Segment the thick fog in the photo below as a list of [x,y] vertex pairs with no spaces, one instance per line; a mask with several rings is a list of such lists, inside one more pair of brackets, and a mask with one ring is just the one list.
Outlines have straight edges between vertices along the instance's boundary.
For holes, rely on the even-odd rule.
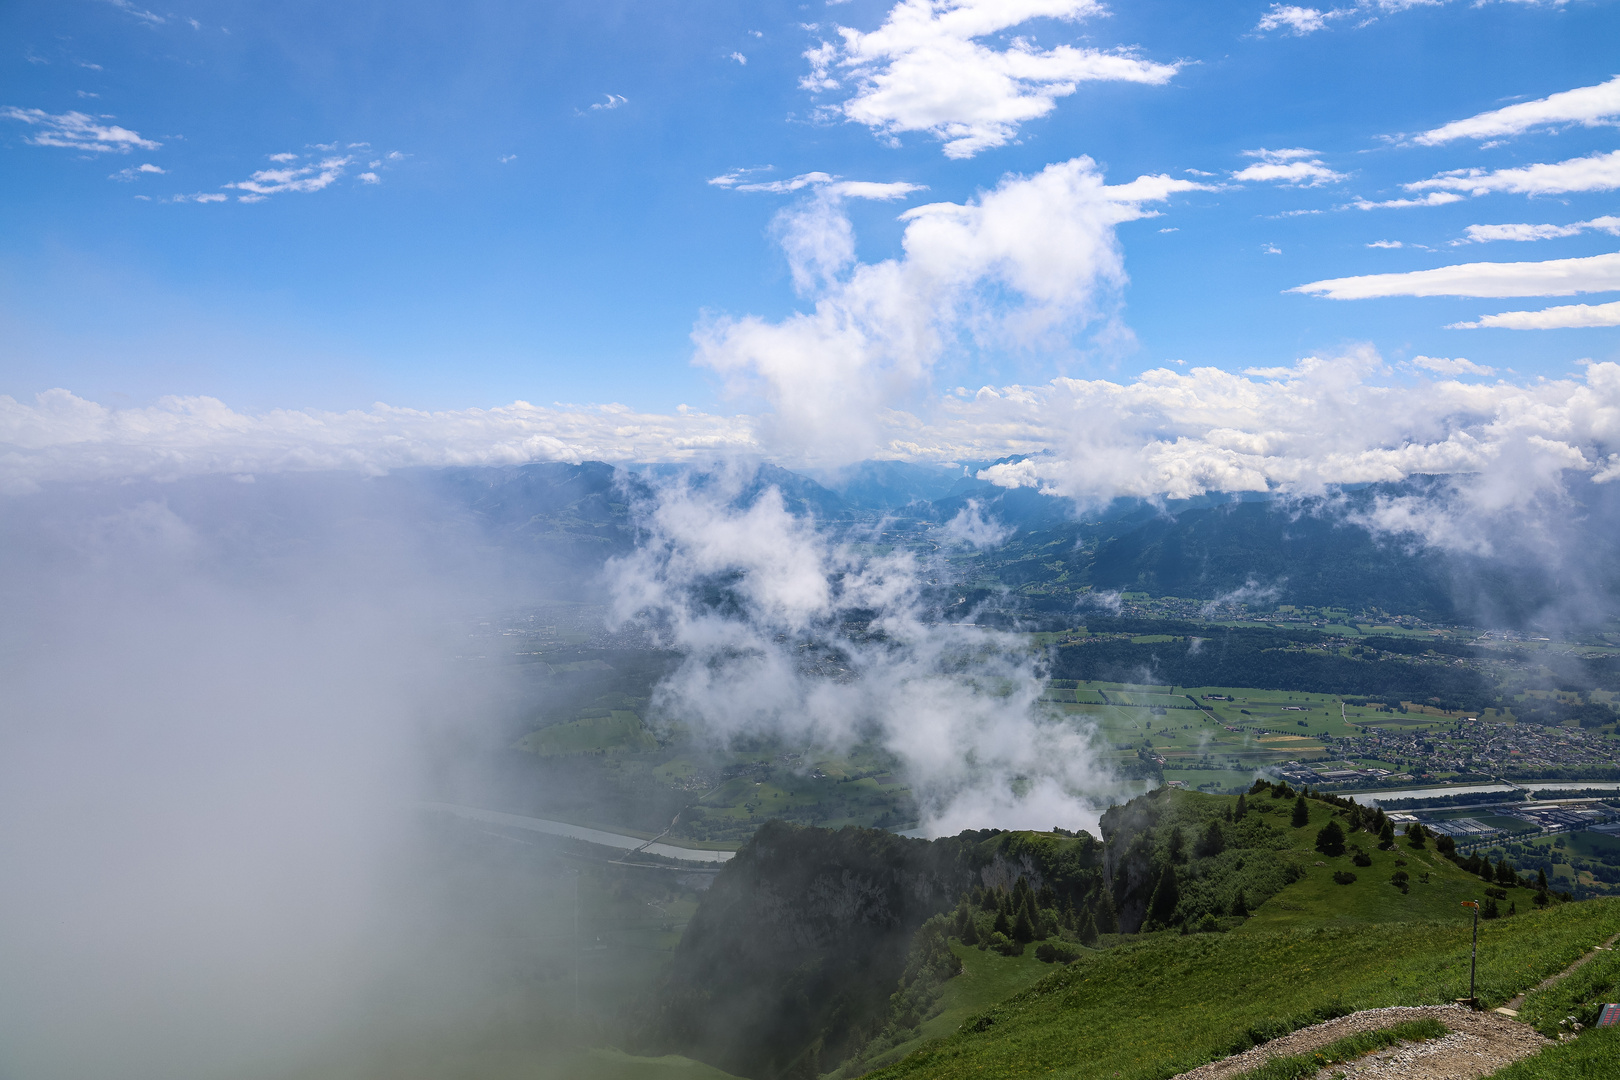
[[[356,477],[325,476],[247,485],[228,480],[51,491],[7,500],[0,512],[0,683],[6,687],[0,719],[0,1074],[15,1080],[75,1080],[305,1075],[434,1075],[420,1044],[455,1045],[475,1023],[492,1056],[514,1030],[512,962],[517,953],[543,960],[544,942],[490,943],[519,905],[544,907],[559,885],[538,862],[520,891],[510,873],[449,852],[417,811],[432,755],[452,757],[489,736],[512,698],[500,668],[466,663],[468,615],[530,587],[480,557],[477,528],[435,501]],[[531,1040],[557,1036],[531,995],[520,1011]]]

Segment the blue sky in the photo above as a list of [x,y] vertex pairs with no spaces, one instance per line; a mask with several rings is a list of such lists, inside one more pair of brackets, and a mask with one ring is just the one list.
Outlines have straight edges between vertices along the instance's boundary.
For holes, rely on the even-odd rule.
[[[912,356],[860,354],[867,392],[900,409],[959,387],[1039,385],[1058,375],[1130,385],[1147,370],[1271,368],[1371,347],[1392,375],[1563,377],[1620,353],[1620,313],[1578,315],[1604,325],[1546,329],[1447,328],[1487,316],[1616,301],[1620,275],[1606,263],[1572,267],[1582,293],[1507,284],[1490,297],[1379,295],[1423,290],[1409,282],[1292,293],[1310,282],[1475,263],[1581,259],[1617,251],[1619,129],[1620,11],[1613,2],[1349,3],[1321,8],[1263,3],[861,0],[844,3],[196,3],[180,9],[125,0],[66,0],[0,9],[0,147],[6,195],[0,214],[0,392],[24,404],[53,387],[112,409],[145,407],[167,395],[216,397],[235,410],[488,409],[514,402],[622,405],[666,417],[681,403],[711,415],[785,416],[833,374],[781,372],[780,339],[747,345],[712,333],[741,319],[786,334],[793,314],[831,303],[847,321],[878,293],[850,283],[864,269],[904,263],[905,212],[935,203],[972,207],[999,186],[1087,156],[1110,187],[1153,176],[1180,186],[1127,200],[1130,211],[1087,234],[1096,247],[1041,300],[1001,270],[1046,231],[1036,210],[949,286],[906,286],[937,339]],[[855,247],[823,273],[793,262],[784,238],[834,245],[852,232]],[[1540,111],[1423,139],[1444,125],[1551,98]],[[787,447],[841,435],[807,415]],[[997,88],[984,79],[1020,62],[1025,79]],[[839,181],[895,185],[867,198]],[[892,336],[893,325],[859,324],[867,339]],[[1451,368],[1411,369],[1416,356],[1445,359]],[[849,408],[834,394],[817,416]]]

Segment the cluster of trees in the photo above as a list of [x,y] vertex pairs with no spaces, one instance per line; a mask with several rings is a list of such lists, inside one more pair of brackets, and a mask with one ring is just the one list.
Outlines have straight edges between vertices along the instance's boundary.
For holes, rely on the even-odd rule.
[[1077,911],[1069,897],[1060,897],[1049,883],[1033,889],[1021,874],[1010,891],[1002,888],[979,888],[961,897],[951,922],[954,934],[963,944],[995,949],[1006,955],[1020,955],[1029,943],[1064,936],[1093,946],[1101,933],[1118,933],[1118,920],[1109,890],[1101,889]]

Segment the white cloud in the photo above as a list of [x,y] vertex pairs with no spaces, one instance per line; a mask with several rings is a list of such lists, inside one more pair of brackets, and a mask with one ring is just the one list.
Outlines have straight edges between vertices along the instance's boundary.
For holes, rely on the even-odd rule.
[[748,61],[746,56],[739,52],[733,52],[727,57],[740,65],[746,65]]
[[[1620,478],[1620,363],[1590,363],[1579,378],[1487,383],[1439,358],[1420,368],[1441,376],[1431,380],[1396,379],[1372,349],[1304,359],[1292,365],[1234,373],[1214,368],[1156,369],[1125,381],[1069,379],[925,397],[916,411],[901,411],[892,401],[845,398],[844,407],[865,412],[878,443],[831,444],[826,457],[956,461],[1031,455],[981,474],[991,482],[1097,501],[1119,495],[1182,499],[1213,491],[1319,492],[1334,485],[1400,481],[1413,476],[1448,475],[1465,498],[1481,499],[1486,510],[1530,506],[1559,487],[1571,470],[1606,483]],[[686,461],[769,454],[793,465],[803,455],[771,417],[635,413],[620,407],[536,407],[522,402],[501,408],[427,412],[381,405],[345,414],[290,409],[248,415],[209,398],[167,399],[145,408],[109,408],[55,389],[26,404],[0,396],[0,491],[23,492],[50,482],[335,470],[376,472],[416,466],[516,464],[540,460]],[[1437,543],[1464,535],[1436,518],[1423,526]],[[843,369],[829,364],[822,378],[835,382]]]
[[138,6],[130,0],[106,0],[104,1],[118,8],[139,21],[151,26],[162,25],[167,21],[164,17]]
[[1274,3],[1269,11],[1262,16],[1255,28],[1258,33],[1284,29],[1297,36],[1302,36],[1325,28],[1329,20],[1339,18],[1351,13],[1349,9],[1337,9],[1324,12],[1318,9]]
[[1403,185],[1409,191],[1433,190],[1468,193],[1477,196],[1492,192],[1502,192],[1535,195],[1614,190],[1620,187],[1620,150],[1552,163],[1542,163],[1487,172],[1480,169],[1456,170],[1440,174],[1433,178]]
[[758,450],[752,418],[711,416],[682,408],[672,415],[642,414],[617,405],[550,409],[519,402],[498,408],[429,412],[378,405],[366,411],[275,410],[259,414],[240,413],[211,397],[167,397],[148,407],[110,408],[57,389],[37,395],[31,406],[0,394],[0,491],[24,491],[41,482],[115,478],[346,470],[372,473],[417,466],[517,464],[543,460],[670,461]]
[[[971,822],[1047,829],[1054,820],[1095,828],[1096,811],[1087,801],[1115,788],[1095,756],[1089,731],[1041,714],[1038,702],[1044,682],[1023,638],[971,625],[971,611],[945,623],[925,617],[920,595],[935,569],[905,550],[877,555],[829,539],[809,521],[789,515],[774,487],[748,503],[742,499],[747,470],[696,485],[669,485],[634,512],[647,542],[607,566],[617,620],[642,622],[684,658],[654,690],[655,707],[703,739],[723,744],[771,733],[801,747],[844,750],[861,739],[874,739],[896,758],[918,802],[924,828],[930,835],[953,834]],[[875,632],[859,642],[844,636],[833,658],[818,648],[824,633],[857,610]],[[700,600],[719,581],[732,601],[722,608]],[[825,665],[836,665],[838,678],[824,677]]]
[[627,103],[628,99],[624,96],[609,93],[605,95],[605,101],[590,105],[590,109],[595,110],[612,110],[620,107]]
[[1607,327],[1620,326],[1620,301],[1597,305],[1582,304],[1558,306],[1536,311],[1516,311],[1484,316],[1477,321],[1452,324],[1447,328],[1456,329],[1493,328],[1512,329],[1550,329]]
[[126,182],[136,180],[142,175],[163,175],[167,172],[157,165],[144,162],[141,166],[122,169],[110,175],[110,179]]
[[1367,244],[1367,248],[1382,249],[1399,249],[1405,247],[1404,243],[1400,241],[1378,240]]
[[1165,176],[1150,176],[1109,188],[1089,158],[1077,158],[1028,177],[1010,176],[971,203],[932,203],[902,213],[904,258],[857,265],[848,220],[825,200],[815,199],[777,221],[797,284],[816,288],[814,309],[774,323],[755,317],[713,319],[697,328],[698,362],[726,376],[735,392],[757,395],[772,403],[772,436],[810,456],[872,445],[880,410],[898,406],[923,390],[938,355],[962,337],[1014,345],[1048,341],[1060,328],[1081,326],[1110,314],[1126,277],[1114,227],[1150,214],[1143,205],[1203,186]]
[[290,152],[282,152],[274,154],[268,156],[268,160],[278,163],[288,163],[296,161],[302,156],[298,154]]
[[514,154],[505,154],[507,155],[502,155],[497,158],[498,162],[502,164],[507,164],[517,159],[518,155]]
[[1359,198],[1345,208],[1354,208],[1364,210],[1387,208],[1406,208],[1445,205],[1463,200],[1463,196],[1448,192],[1432,192],[1425,197],[1414,199],[1403,198],[1380,201],[1371,201]]
[[1620,235],[1620,217],[1605,216],[1589,220],[1565,225],[1519,223],[1491,225],[1471,225],[1466,228],[1464,238],[1452,243],[1458,244],[1500,241],[1513,241],[1524,242],[1573,236],[1589,230],[1603,231],[1615,235]]
[[[241,201],[260,201],[247,196],[262,196],[289,192],[308,193],[323,190],[342,177],[354,158],[347,156],[329,156],[297,166],[289,164],[285,167],[255,171],[249,179],[223,185],[229,189],[234,189],[247,193]],[[271,160],[285,164],[288,154],[273,155]]]
[[371,184],[380,184],[380,178],[376,172],[368,172],[359,173],[357,178],[364,183]]
[[1490,376],[1495,374],[1495,368],[1478,364],[1465,358],[1447,358],[1418,355],[1411,358],[1410,365],[1438,374],[1453,376],[1465,375]]
[[1262,244],[1262,252],[1266,254],[1275,255],[1279,255],[1283,254],[1282,250],[1273,243]]
[[1297,148],[1273,151],[1264,149],[1242,152],[1247,156],[1261,159],[1256,163],[1232,174],[1233,179],[1241,181],[1278,181],[1297,186],[1314,186],[1346,179],[1348,175],[1331,170],[1316,155],[1315,151]]
[[1460,139],[1483,140],[1517,135],[1533,129],[1571,125],[1594,126],[1620,123],[1620,75],[1604,83],[1557,93],[1541,99],[1516,104],[1450,123],[1412,137],[1410,141],[1422,145],[1437,145]]
[[1401,296],[1427,297],[1444,296],[1477,297],[1554,296],[1620,290],[1620,252],[1588,257],[1534,262],[1478,262],[1410,272],[1369,275],[1316,281],[1287,290],[1341,300]]
[[21,122],[35,130],[24,140],[34,146],[57,147],[97,153],[127,153],[136,148],[154,150],[160,147],[161,143],[141,137],[137,132],[116,125],[100,123],[109,117],[94,117],[75,111],[59,114],[50,114],[38,109],[23,109],[9,106],[0,109],[0,117]]
[[784,194],[812,188],[832,196],[886,201],[904,197],[909,194],[926,189],[926,185],[901,182],[849,181],[824,172],[811,172],[783,180],[742,182],[745,175],[759,170],[740,170],[712,178],[706,183],[743,192],[758,192]]
[[1097,0],[899,0],[878,30],[867,33],[838,26],[841,42],[826,41],[804,53],[812,68],[800,85],[816,92],[839,90],[847,78],[853,85],[853,94],[827,111],[860,124],[891,140],[906,132],[926,132],[943,141],[947,157],[963,159],[1013,140],[1022,124],[1051,113],[1058,98],[1070,95],[1085,81],[1127,81],[1160,86],[1170,80],[1181,65],[1145,61],[1129,50],[1106,51],[1063,45],[1044,51],[1020,36],[998,51],[977,40],[1012,29],[1036,17],[1072,20],[1106,14]]

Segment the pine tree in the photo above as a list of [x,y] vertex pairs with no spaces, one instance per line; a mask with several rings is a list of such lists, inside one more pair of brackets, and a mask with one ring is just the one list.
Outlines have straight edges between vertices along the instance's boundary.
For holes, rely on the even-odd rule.
[[1379,834],[1379,847],[1383,849],[1387,850],[1393,847],[1395,843],[1395,835],[1393,823],[1385,820],[1382,825]]
[[1345,834],[1342,828],[1336,820],[1331,820],[1316,834],[1315,849],[1322,854],[1332,857],[1343,855],[1346,849]]
[[1010,935],[1015,941],[1026,943],[1034,939],[1035,933],[1027,905],[1018,907],[1017,915]]
[[1095,945],[1098,939],[1098,929],[1091,912],[1086,910],[1082,919],[1078,931],[1078,936],[1081,942],[1089,946]]
[[975,922],[971,917],[965,924],[959,936],[963,944],[969,946],[977,945],[980,939]]
[[1498,884],[1506,887],[1517,884],[1517,877],[1514,866],[1504,857],[1496,866],[1496,879]]
[[1548,887],[1548,882],[1544,868],[1538,868],[1536,887],[1540,892],[1545,893]]
[[1230,906],[1230,911],[1231,915],[1239,917],[1246,917],[1249,913],[1245,895],[1243,890],[1240,887],[1236,892]]
[[1309,823],[1309,810],[1304,796],[1299,796],[1296,800],[1292,815],[1291,823],[1294,828],[1301,828]]
[[1352,799],[1348,816],[1348,831],[1353,832],[1360,831],[1363,823],[1363,808]]
[[1195,855],[1202,858],[1209,858],[1220,854],[1225,848],[1225,838],[1221,823],[1218,819],[1211,819],[1195,847]]
[[1406,835],[1410,846],[1415,849],[1421,849],[1425,847],[1426,837],[1426,831],[1421,823],[1413,822],[1406,827]]
[[1118,922],[1117,913],[1111,893],[1108,887],[1104,884],[1099,890],[1099,895],[1095,908],[1095,924],[1099,933],[1104,934],[1118,933]]
[[992,931],[998,933],[1009,936],[1012,928],[1007,915],[1006,911],[998,911],[992,926]]
[[1243,794],[1239,794],[1237,801],[1233,810],[1233,820],[1242,820],[1247,812],[1247,807],[1246,796]]
[[1155,928],[1170,925],[1180,900],[1179,887],[1173,863],[1167,863],[1150,901],[1148,912],[1148,923]]
[[1184,835],[1179,825],[1171,827],[1168,839],[1168,857],[1173,862],[1181,861],[1184,856],[1185,840]]
[[1367,831],[1374,833],[1381,834],[1388,822],[1385,813],[1381,808],[1377,808],[1374,813],[1372,820],[1368,827]]

